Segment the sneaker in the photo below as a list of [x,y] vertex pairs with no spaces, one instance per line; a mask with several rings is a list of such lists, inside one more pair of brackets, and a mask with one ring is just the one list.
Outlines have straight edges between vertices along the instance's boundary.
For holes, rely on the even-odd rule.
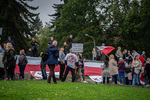
[[83,81],[82,83],[89,83],[87,81]]

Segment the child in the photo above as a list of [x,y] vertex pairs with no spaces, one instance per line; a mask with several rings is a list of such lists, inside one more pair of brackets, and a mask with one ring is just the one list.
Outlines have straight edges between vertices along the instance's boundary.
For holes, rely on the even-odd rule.
[[128,67],[130,70],[130,72],[128,74],[128,79],[129,85],[132,85],[132,71],[131,70],[132,66],[132,62],[130,62]]

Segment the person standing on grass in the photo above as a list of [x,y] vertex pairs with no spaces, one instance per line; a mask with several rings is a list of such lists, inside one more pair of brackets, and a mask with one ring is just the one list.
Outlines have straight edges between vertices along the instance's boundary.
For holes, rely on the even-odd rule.
[[133,65],[134,69],[133,84],[132,82],[133,87],[135,84],[139,85],[140,83],[139,84],[140,79],[139,81],[140,77],[139,79],[140,75],[141,65],[141,61],[140,63],[139,58],[137,54],[134,58],[132,65]]
[[109,84],[110,73],[109,70],[109,65],[107,60],[105,60],[104,63],[105,64],[101,66],[102,70],[103,70],[102,74],[103,80],[103,84],[105,84],[105,78],[107,78],[107,84]]
[[[42,53],[44,52],[41,52],[40,57],[42,58],[41,61],[40,65],[41,69],[41,73],[42,73],[43,80],[47,80],[46,65],[44,62],[47,60],[48,54],[46,52]],[[47,56],[45,56],[46,54]]]
[[37,57],[38,55],[38,48],[40,45],[37,41],[36,42],[34,37],[33,36],[31,44],[32,48],[32,51],[33,57]]
[[132,62],[129,62],[128,70],[129,68],[128,75],[128,81],[129,85],[132,85],[132,69],[131,71],[132,67]]
[[68,74],[71,69],[72,77],[72,82],[76,81],[75,80],[75,62],[77,67],[78,65],[78,60],[77,56],[73,53],[72,54],[72,49],[70,49],[70,53],[67,54],[65,58],[65,62],[67,63],[67,67],[65,73],[65,74],[62,79],[62,83],[63,82],[65,81]]
[[[146,65],[144,69],[145,81],[145,83],[146,87],[150,87],[150,58],[148,58],[147,61]],[[147,82],[146,78],[147,79],[148,77],[148,84]]]
[[8,72],[8,76],[9,80],[15,79],[14,78],[14,72],[16,65],[15,51],[11,43],[7,43],[6,47],[7,53],[7,60]]
[[94,47],[92,52],[93,58],[92,58],[94,62],[96,59],[96,51]]
[[50,69],[50,73],[48,78],[47,81],[49,83],[51,83],[51,77],[53,77],[53,81],[55,85],[57,83],[56,80],[54,71],[55,67],[55,65],[58,65],[58,61],[59,53],[57,46],[56,48],[57,44],[57,41],[53,41],[52,45],[49,46],[47,50],[48,50],[48,54],[49,56],[45,63],[46,64],[48,65]]
[[19,61],[18,66],[19,64],[20,71],[22,78],[23,80],[24,78],[24,72],[26,65],[28,62],[28,61],[24,52],[24,50],[21,50],[20,53]]
[[119,68],[119,75],[121,85],[122,83],[122,78],[123,76],[124,83],[126,86],[125,73],[125,63],[123,59],[121,58],[119,58],[118,66]]
[[5,75],[4,76],[4,80],[8,80],[8,76],[7,63],[7,52],[6,48],[7,42],[4,42],[3,45],[4,51],[3,55],[2,62],[4,65],[4,71]]
[[112,77],[112,82],[114,85],[114,81],[116,85],[117,83],[117,79],[118,73],[117,62],[114,58],[114,55],[112,53],[109,58],[109,68],[110,74]]
[[60,49],[59,54],[59,58],[60,70],[60,74],[59,77],[61,81],[65,68],[65,58],[64,49],[63,45]]
[[119,62],[119,58],[123,58],[122,57],[121,47],[119,46],[117,51],[115,55],[116,55],[117,59],[117,62]]

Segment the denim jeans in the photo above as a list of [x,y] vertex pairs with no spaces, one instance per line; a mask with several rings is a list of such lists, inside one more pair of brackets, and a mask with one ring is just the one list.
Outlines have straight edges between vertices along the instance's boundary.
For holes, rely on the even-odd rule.
[[19,66],[20,70],[20,72],[23,79],[24,77],[24,72],[26,65],[21,65]]
[[137,82],[137,85],[139,85],[139,83],[138,74],[136,73],[134,73],[132,85],[134,86]]
[[131,84],[132,86],[132,80],[128,80],[130,86]]
[[45,66],[41,67],[42,76],[44,80],[47,80],[46,68],[46,64]]
[[138,79],[139,85],[141,83],[140,80],[140,78],[141,70],[138,74]]
[[123,72],[119,72],[120,83],[122,83],[122,78],[123,76],[124,84],[126,84],[125,75],[125,73]]
[[82,68],[81,71],[83,79],[84,82],[85,80],[84,68]]

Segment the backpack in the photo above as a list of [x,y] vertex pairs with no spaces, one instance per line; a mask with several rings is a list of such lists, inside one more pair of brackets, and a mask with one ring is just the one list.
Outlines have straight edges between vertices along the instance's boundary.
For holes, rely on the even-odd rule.
[[43,62],[47,61],[48,57],[49,57],[49,53],[47,52],[46,52],[42,54],[42,60]]

